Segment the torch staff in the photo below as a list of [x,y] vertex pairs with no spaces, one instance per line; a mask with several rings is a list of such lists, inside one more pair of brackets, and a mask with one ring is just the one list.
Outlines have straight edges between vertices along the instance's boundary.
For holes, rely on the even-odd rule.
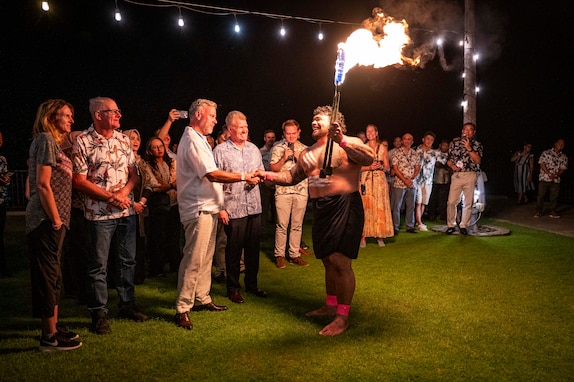
[[[332,138],[328,138],[326,146],[325,151],[324,161],[322,170],[320,172],[320,177],[323,178],[332,175],[333,170],[331,165],[332,159],[333,146],[334,142]],[[335,93],[333,99],[332,108],[332,112],[330,120],[330,125],[337,121],[338,113],[339,112],[340,94],[339,86],[337,84],[335,87]]]
[[[339,46],[335,68],[335,75],[334,79],[335,89],[332,106],[332,111],[330,121],[330,125],[337,121],[339,112],[340,94],[340,85],[343,83],[345,75],[345,54],[343,48]],[[323,166],[320,172],[320,177],[323,178],[332,175],[333,170],[331,165],[333,148],[333,139],[329,137],[326,145]]]

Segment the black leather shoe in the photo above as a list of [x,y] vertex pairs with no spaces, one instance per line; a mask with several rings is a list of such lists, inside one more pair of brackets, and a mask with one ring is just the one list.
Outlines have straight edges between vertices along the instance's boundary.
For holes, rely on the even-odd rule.
[[268,293],[265,291],[258,289],[247,289],[247,292],[261,298],[266,298],[268,297]]
[[406,231],[408,233],[417,233],[416,229],[414,228],[407,228]]
[[468,235],[468,232],[466,228],[460,228],[460,234],[462,235],[466,235],[464,236]]
[[194,327],[193,326],[190,320],[187,312],[183,312],[185,313],[176,313],[175,318],[175,322],[178,327],[181,327],[185,329],[190,330]]
[[450,227],[444,232],[448,235],[452,235],[455,231],[455,228],[454,227]]
[[201,305],[197,305],[193,306],[191,310],[194,311],[202,311],[206,310],[211,311],[224,311],[228,309],[227,306],[219,306],[213,303],[214,302],[209,302],[211,303]]
[[244,303],[244,300],[239,291],[228,291],[227,297],[234,303]]

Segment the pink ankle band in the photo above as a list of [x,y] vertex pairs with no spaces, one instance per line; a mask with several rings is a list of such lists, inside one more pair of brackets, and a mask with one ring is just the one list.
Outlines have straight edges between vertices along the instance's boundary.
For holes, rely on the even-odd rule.
[[350,305],[338,304],[337,309],[337,315],[348,316],[350,309]]
[[337,306],[338,304],[337,297],[334,295],[327,295],[326,298],[326,305],[329,306]]

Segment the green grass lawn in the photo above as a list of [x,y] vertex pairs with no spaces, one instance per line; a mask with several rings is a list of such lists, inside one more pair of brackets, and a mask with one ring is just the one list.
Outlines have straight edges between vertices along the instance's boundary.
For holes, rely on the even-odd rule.
[[[449,236],[433,232],[407,234],[403,231],[382,250],[371,240],[354,263],[357,287],[350,314],[351,326],[347,332],[335,338],[324,338],[317,333],[329,320],[304,318],[305,312],[324,304],[323,264],[311,257],[309,268],[290,266],[277,270],[272,261],[272,239],[267,236],[262,245],[260,287],[271,294],[267,300],[245,294],[246,304],[231,306],[222,284],[213,284],[212,295],[215,303],[229,305],[227,312],[191,312],[194,330],[186,331],[173,325],[176,275],[161,279],[149,279],[136,289],[137,302],[153,319],[142,324],[117,319],[117,295],[110,290],[111,335],[99,336],[88,332],[90,320],[86,308],[68,299],[61,300],[60,319],[80,334],[85,346],[75,351],[45,354],[38,351],[39,322],[30,317],[30,295],[24,236],[19,233],[7,234],[7,241],[16,270],[14,277],[0,280],[0,381],[91,380],[111,381],[130,380],[142,381],[185,380],[226,381],[438,381],[565,381],[574,379],[574,239],[485,219],[481,224],[494,224],[511,228],[511,235],[496,237]],[[304,228],[304,240],[310,244],[310,225]]]

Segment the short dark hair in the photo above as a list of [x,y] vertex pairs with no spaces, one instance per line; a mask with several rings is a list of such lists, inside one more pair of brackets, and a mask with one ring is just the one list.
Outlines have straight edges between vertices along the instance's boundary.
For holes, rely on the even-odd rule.
[[423,135],[423,138],[429,135],[436,139],[436,134],[433,132],[429,130],[430,131],[426,131]]

